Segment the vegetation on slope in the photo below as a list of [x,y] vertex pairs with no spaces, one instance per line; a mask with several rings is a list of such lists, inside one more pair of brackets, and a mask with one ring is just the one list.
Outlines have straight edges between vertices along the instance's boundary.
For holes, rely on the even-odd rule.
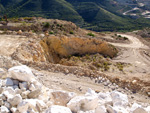
[[64,20],[71,21],[84,28],[97,31],[114,31],[118,30],[123,31],[127,31],[144,28],[150,25],[150,20],[146,19],[136,19],[132,19],[129,17],[124,16],[119,13],[120,12],[121,12],[121,14],[124,9],[130,9],[130,5],[129,8],[122,4],[121,5],[118,3],[112,0],[79,0],[81,1],[75,0],[26,0],[1,0],[0,3],[0,10],[1,16],[7,13],[8,17],[19,17],[32,16],[51,18]]

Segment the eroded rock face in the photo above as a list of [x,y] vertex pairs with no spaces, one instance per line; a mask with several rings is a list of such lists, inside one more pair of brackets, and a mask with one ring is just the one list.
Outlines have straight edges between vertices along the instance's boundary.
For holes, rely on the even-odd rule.
[[22,43],[11,56],[13,59],[21,61],[27,61],[42,62],[46,62],[45,54],[41,46],[38,42],[38,41],[36,42],[32,41],[30,42]]
[[44,39],[38,40],[35,41],[35,40],[24,43],[21,44],[12,55],[12,58],[16,60],[22,61],[37,62],[44,62],[49,61],[47,62],[57,63],[59,62],[61,58],[67,57],[73,55],[81,55],[98,53],[102,54],[106,56],[113,57],[117,54],[117,50],[112,46],[107,43],[106,42],[99,39],[83,38],[72,37],[62,36],[51,36],[49,37],[45,37]]
[[45,52],[45,54],[47,58],[50,62],[57,62],[61,59],[59,58],[67,57],[71,55],[83,55],[88,54],[99,53],[108,56],[113,57],[117,54],[117,50],[113,47],[111,46],[107,43],[103,41],[97,39],[83,38],[79,38],[75,37],[71,38],[65,36],[61,37],[51,36],[53,37],[44,38],[41,42],[41,44]]

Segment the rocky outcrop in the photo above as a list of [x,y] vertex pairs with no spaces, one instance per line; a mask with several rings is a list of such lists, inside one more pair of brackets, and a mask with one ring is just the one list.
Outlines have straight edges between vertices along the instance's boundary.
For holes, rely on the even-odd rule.
[[60,37],[53,36],[45,38],[40,42],[45,52],[46,57],[48,61],[53,62],[59,62],[60,59],[64,57],[67,57],[73,55],[80,55],[91,54],[98,53],[102,54],[106,56],[113,57],[117,54],[117,50],[112,46],[105,42],[101,40],[88,38],[79,38],[75,37],[71,38],[64,36]]
[[[1,73],[0,86],[0,113],[11,113],[9,112],[16,113],[69,113],[149,113],[150,111],[150,106],[148,106],[148,104],[144,107],[136,103],[132,104],[128,101],[128,99],[127,95],[117,91],[103,93],[101,92],[97,93],[91,89],[89,89],[85,95],[80,95],[80,96],[72,92],[68,92],[60,90],[58,91],[44,87],[41,83],[38,82],[36,77],[32,72],[30,68],[24,65],[20,65],[22,66],[16,66],[9,69],[2,74]],[[4,74],[9,73],[6,75]]]
[[54,36],[50,36],[52,37],[46,37],[39,42],[40,41],[31,41],[24,43],[21,44],[12,55],[11,55],[13,59],[21,61],[36,62],[45,62],[58,63],[62,58],[67,57],[74,55],[81,55],[98,53],[102,54],[105,56],[113,57],[117,54],[117,50],[115,48],[104,41],[96,39],[84,38],[79,38],[73,37],[73,38],[65,36],[60,37]]
[[[0,112],[3,113],[10,113],[8,112],[16,113],[20,113],[31,112],[32,110],[32,113],[44,111],[41,109],[46,109],[47,106],[46,105],[50,96],[48,96],[48,92],[44,86],[36,80],[36,78],[33,74],[31,70],[31,69],[24,65],[20,66],[16,66],[9,69],[7,73],[7,78],[3,79],[0,79],[1,92],[0,97]],[[36,92],[37,90],[38,92],[38,93]],[[6,75],[1,75],[4,76]],[[4,78],[3,76],[2,78]],[[36,98],[35,96],[36,94]]]
[[38,42],[39,41],[28,41],[30,42],[22,43],[11,56],[12,58],[19,61],[24,60],[22,61],[27,61],[42,62],[46,62],[45,54],[41,46]]

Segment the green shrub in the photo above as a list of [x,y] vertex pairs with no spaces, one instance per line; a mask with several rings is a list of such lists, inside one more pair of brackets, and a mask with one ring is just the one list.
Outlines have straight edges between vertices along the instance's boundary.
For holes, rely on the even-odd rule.
[[94,37],[96,36],[92,33],[88,33],[87,35],[90,36]]
[[72,31],[70,31],[70,34],[74,34],[74,32]]
[[50,31],[49,34],[54,34],[54,32]]
[[124,40],[128,40],[128,38],[127,37],[123,37]]
[[45,24],[44,22],[44,27],[47,28],[51,27],[50,26],[50,23],[46,22]]
[[120,63],[117,63],[116,65],[119,70],[119,71],[123,71],[124,65]]
[[117,36],[120,38],[123,36],[119,35]]

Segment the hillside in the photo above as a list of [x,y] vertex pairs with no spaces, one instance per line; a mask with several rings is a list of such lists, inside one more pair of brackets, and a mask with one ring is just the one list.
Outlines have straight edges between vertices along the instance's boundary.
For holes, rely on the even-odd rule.
[[[142,27],[146,27],[150,25],[149,21],[148,19],[144,19],[144,23],[143,24],[143,19],[139,18],[140,19],[133,19],[127,16],[132,16],[130,15],[123,15],[123,13],[132,9],[138,3],[133,3],[135,4],[131,6],[130,4],[134,4],[130,2],[129,2],[127,6],[126,3],[127,1],[115,0],[117,1],[109,0],[79,0],[81,1],[75,0],[25,0],[1,0],[0,3],[0,9],[1,17],[6,14],[9,17],[19,17],[32,16],[51,18],[71,21],[75,23],[79,26],[84,28],[93,30],[98,31],[107,31],[124,30],[128,31],[130,30],[137,29],[141,29]],[[143,13],[146,10],[142,9]]]

